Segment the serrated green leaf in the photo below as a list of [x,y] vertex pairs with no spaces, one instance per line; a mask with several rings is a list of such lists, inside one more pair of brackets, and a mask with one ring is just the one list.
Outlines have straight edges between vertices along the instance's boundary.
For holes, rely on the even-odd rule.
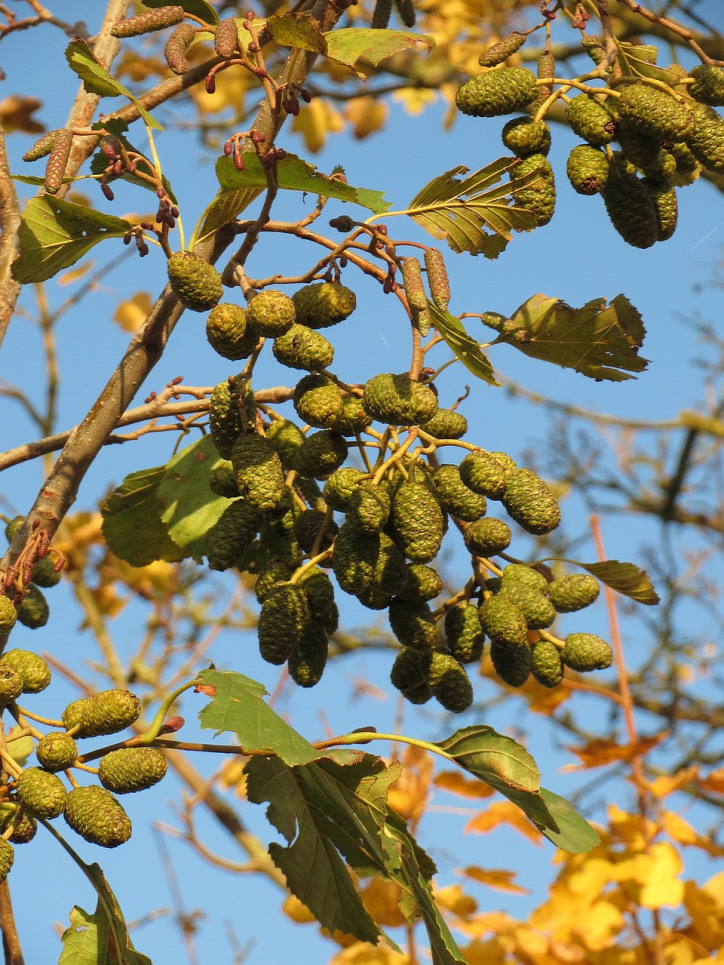
[[151,959],[137,951],[134,947],[119,905],[98,864],[88,865],[82,863],[82,868],[90,879],[98,895],[96,910],[92,915],[76,905],[70,915],[70,927],[60,936],[64,947],[57,965],[152,965]]
[[674,87],[680,82],[682,75],[686,77],[686,72],[679,73],[676,66],[670,69],[658,66],[656,62],[658,54],[658,49],[654,45],[636,44],[617,40],[618,55],[620,63],[624,73],[634,78],[643,77],[654,79]]
[[470,372],[490,385],[495,386],[499,385],[494,376],[494,371],[487,357],[483,352],[478,344],[467,332],[459,319],[448,312],[443,312],[428,299],[428,308],[433,324],[448,346],[463,363]]
[[326,56],[331,60],[351,68],[360,76],[365,75],[356,68],[361,59],[376,66],[383,60],[401,52],[419,52],[423,50],[432,51],[435,47],[435,38],[431,35],[424,35],[403,31],[360,28],[343,28],[326,33],[327,49]]
[[615,560],[607,560],[589,564],[576,561],[572,561],[612,589],[644,605],[658,605],[660,599],[653,586],[647,573],[634,564]]
[[554,844],[568,853],[585,853],[600,844],[600,837],[596,831],[575,809],[568,800],[545,788],[541,788],[541,794],[549,812],[554,818],[559,830],[554,830],[547,828],[541,828],[542,833]]
[[530,230],[535,227],[535,219],[528,211],[512,206],[511,190],[528,182],[529,176],[514,182],[500,183],[503,175],[515,166],[516,158],[501,158],[463,179],[458,176],[468,174],[469,169],[460,165],[432,180],[414,197],[404,212],[410,216],[436,239],[445,240],[452,249],[459,253],[465,251],[475,255],[482,254],[491,259],[496,259],[511,239],[513,231]]
[[159,131],[164,130],[161,126],[126,87],[116,80],[98,61],[87,42],[81,39],[75,39],[70,42],[65,52],[66,59],[70,67],[80,78],[86,91],[105,97],[125,96],[132,102],[147,125]]
[[494,788],[504,793],[510,789],[537,792],[540,786],[540,772],[534,759],[524,747],[512,738],[498,733],[488,725],[473,725],[457,731],[450,737],[435,744],[452,757],[456,763]]
[[217,734],[228,731],[235,733],[243,750],[278,755],[283,762],[289,765],[302,764],[328,756],[317,750],[278,716],[263,699],[266,691],[263,685],[239,673],[205,670],[199,675],[206,692],[211,696],[211,701],[198,715],[203,728],[215,730]]
[[323,54],[327,53],[327,41],[318,26],[318,22],[307,14],[301,13],[289,13],[283,16],[270,16],[266,22],[270,32],[276,43],[285,46],[304,49]]
[[169,537],[168,528],[161,519],[162,506],[158,498],[158,488],[165,475],[166,467],[162,466],[143,470],[127,475],[119,486],[103,502],[101,506],[103,536],[109,549],[117,556],[134,566],[143,566],[157,560],[176,562],[184,558],[184,551]]
[[12,274],[16,281],[23,283],[46,281],[60,271],[71,266],[99,242],[108,238],[122,238],[129,229],[129,223],[114,216],[45,195],[30,200],[23,213],[18,235],[20,253],[12,266]]
[[167,464],[164,476],[158,487],[157,495],[162,508],[162,521],[167,525],[170,538],[198,563],[202,562],[206,547],[206,536],[229,504],[229,500],[215,495],[209,486],[209,478],[212,467],[218,459],[218,453],[210,435],[205,435],[178,452]]
[[578,310],[559,300],[539,293],[531,297],[506,320],[491,312],[487,324],[499,331],[499,336],[492,344],[505,343],[513,346],[527,356],[569,368],[596,380],[620,381],[636,377],[628,372],[642,372],[649,362],[637,354],[645,338],[645,330],[640,314],[624,295],[618,294],[608,306],[604,298],[594,299]]
[[[214,25],[219,22],[218,14],[211,5],[203,0],[174,0],[174,3],[182,7],[187,13],[197,17],[209,24]],[[142,5],[148,8],[157,8],[169,5],[167,0],[142,0]]]

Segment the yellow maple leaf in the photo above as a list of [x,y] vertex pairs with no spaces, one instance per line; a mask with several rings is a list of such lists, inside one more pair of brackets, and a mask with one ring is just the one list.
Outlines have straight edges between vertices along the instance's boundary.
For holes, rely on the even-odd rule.
[[468,918],[476,912],[478,905],[475,899],[470,895],[466,894],[460,884],[454,884],[447,886],[434,889],[434,895],[436,903],[443,908],[460,918]]
[[113,320],[119,325],[122,330],[130,333],[138,330],[145,321],[152,308],[151,295],[147,292],[138,292],[130,298],[121,302],[114,313]]
[[625,919],[619,910],[605,899],[594,903],[587,908],[584,914],[577,918],[574,931],[589,950],[600,950],[610,945],[625,925]]
[[389,110],[386,103],[370,95],[366,95],[350,99],[347,103],[344,112],[346,120],[352,125],[352,132],[354,137],[360,140],[383,128],[388,118]]
[[344,130],[344,120],[342,116],[332,105],[330,101],[324,98],[314,98],[310,104],[304,106],[297,117],[293,118],[292,131],[302,134],[307,150],[313,153],[317,153],[324,147],[329,133],[338,133]]
[[679,877],[683,869],[683,863],[677,850],[668,842],[658,842],[650,847],[648,853],[638,854],[617,864],[615,870],[617,880],[630,885],[629,890],[639,905],[649,908],[677,907],[684,898],[684,883]]
[[530,894],[529,890],[515,883],[516,872],[502,869],[485,869],[474,866],[469,866],[464,869],[463,873],[468,877],[491,888],[507,892],[518,894]]
[[385,927],[398,927],[406,923],[406,919],[399,907],[399,903],[402,893],[400,886],[395,882],[381,878],[372,878],[365,888],[361,890],[360,894],[366,908],[377,923]]
[[501,825],[506,825],[512,827],[533,842],[540,844],[541,834],[537,829],[525,816],[518,807],[511,802],[504,801],[492,804],[469,821],[464,830],[466,834],[472,832],[486,834]]
[[434,779],[434,785],[439,788],[464,797],[480,799],[490,797],[494,792],[493,788],[478,779],[468,779],[459,771],[444,771],[437,774]]
[[651,782],[647,782],[648,790],[655,796],[661,799],[689,784],[695,781],[698,775],[699,770],[698,765],[692,765],[672,775],[661,775]]

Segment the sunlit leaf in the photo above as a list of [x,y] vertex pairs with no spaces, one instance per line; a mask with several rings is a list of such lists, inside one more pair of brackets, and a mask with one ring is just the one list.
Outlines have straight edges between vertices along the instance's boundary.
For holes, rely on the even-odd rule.
[[87,42],[81,39],[73,39],[65,50],[66,59],[70,67],[80,78],[86,91],[105,97],[125,96],[132,102],[145,122],[151,127],[157,130],[164,130],[161,126],[125,86],[115,79],[98,61]]
[[664,68],[656,64],[658,49],[654,45],[637,44],[616,40],[619,60],[625,74],[631,75],[632,78],[645,77],[657,80],[673,87],[678,84],[682,76],[686,76],[687,72],[682,68],[678,68],[676,64],[671,68]]
[[576,810],[568,800],[545,788],[541,788],[540,792],[549,812],[553,817],[557,828],[545,827],[540,828],[543,834],[554,844],[568,853],[583,853],[587,852],[600,843],[600,836],[596,831]]
[[345,118],[351,123],[353,136],[361,140],[383,128],[389,115],[389,108],[386,102],[370,95],[366,95],[350,99],[345,106]]
[[538,791],[540,784],[540,772],[533,758],[524,747],[512,738],[500,734],[487,725],[473,725],[457,731],[450,737],[435,744],[453,757],[457,764],[476,776],[495,789],[506,791],[511,788],[534,792]]
[[[211,5],[203,0],[174,0],[175,3],[183,8],[187,13],[197,17],[211,25],[215,25],[219,20],[218,14]],[[151,8],[158,8],[168,5],[168,0],[141,0],[144,7]]]
[[448,346],[470,372],[490,385],[495,386],[499,384],[495,379],[494,371],[488,359],[477,342],[468,334],[460,320],[447,311],[442,312],[428,299],[428,308],[432,322]]
[[283,16],[272,16],[266,21],[270,32],[275,41],[280,45],[304,49],[323,54],[327,53],[327,40],[320,30],[317,21],[307,14],[301,13],[289,13]]
[[466,779],[459,771],[443,771],[436,774],[433,782],[436,787],[453,794],[457,794],[467,798],[481,799],[489,797],[494,793],[493,789],[477,780]]
[[335,30],[324,35],[327,41],[327,49],[326,56],[331,60],[349,67],[361,76],[365,76],[357,67],[361,60],[376,66],[383,60],[401,52],[429,52],[435,48],[435,41],[433,36],[393,30],[383,30],[351,27]]
[[311,153],[317,153],[326,145],[328,134],[333,133],[339,133],[344,130],[344,119],[328,98],[315,97],[309,105],[305,105],[298,115],[293,118],[292,131],[299,134],[303,137],[306,149]]
[[669,736],[669,732],[662,732],[656,735],[621,744],[609,739],[601,738],[592,739],[583,746],[569,745],[567,749],[573,752],[581,761],[581,765],[564,765],[563,770],[574,770],[594,768],[622,761],[628,761],[645,754]]
[[609,560],[592,563],[572,562],[581,567],[614,590],[642,604],[649,605],[655,605],[659,603],[660,599],[655,590],[647,573],[634,564],[615,560]]
[[485,869],[475,866],[470,866],[463,869],[463,874],[475,881],[494,889],[516,894],[530,894],[529,890],[515,883],[515,872],[501,869]]
[[46,281],[60,271],[71,266],[99,242],[107,238],[122,238],[129,229],[128,221],[86,207],[55,199],[48,195],[30,199],[23,213],[18,234],[20,253],[12,266],[13,278],[22,283]]
[[605,299],[594,299],[580,309],[574,309],[556,298],[537,294],[530,298],[507,319],[496,313],[485,313],[482,318],[484,323],[498,332],[498,338],[491,344],[508,343],[528,356],[569,368],[596,380],[619,381],[635,377],[626,373],[643,371],[649,362],[637,354],[644,340],[645,330],[640,315],[624,295],[617,295],[607,307]]
[[184,551],[169,537],[168,528],[161,518],[162,506],[158,498],[158,488],[165,475],[166,466],[141,470],[127,475],[122,482],[102,503],[101,510],[103,519],[102,532],[107,545],[114,554],[134,566],[144,566],[156,560],[178,561],[184,558]]
[[117,323],[122,330],[129,333],[137,331],[144,323],[152,307],[152,301],[149,292],[141,291],[124,300],[119,303],[113,316],[113,321]]
[[[454,251],[482,254],[491,259],[497,258],[512,238],[512,232],[532,229],[536,223],[530,212],[511,206],[512,182],[500,183],[503,175],[511,170],[517,162],[515,158],[505,157],[462,179],[469,169],[460,165],[432,180],[412,199],[405,212],[437,239],[445,240]],[[514,183],[518,186],[531,179],[529,175]]]

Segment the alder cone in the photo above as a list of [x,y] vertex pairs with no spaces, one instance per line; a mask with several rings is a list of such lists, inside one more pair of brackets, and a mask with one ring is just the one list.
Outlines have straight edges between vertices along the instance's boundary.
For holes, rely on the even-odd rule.
[[305,437],[301,430],[295,423],[288,420],[279,420],[273,422],[266,432],[266,437],[278,454],[285,469],[289,469],[293,467],[295,452],[303,442]]
[[3,594],[0,594],[0,634],[8,634],[15,625],[17,618],[17,612],[15,607],[9,598]]
[[509,469],[500,461],[499,454],[479,450],[471,453],[462,460],[459,467],[460,476],[467,487],[474,492],[495,500],[499,500],[505,491],[505,481]]
[[561,515],[559,504],[544,481],[529,469],[516,469],[506,475],[505,491],[502,497],[502,502],[507,512],[523,529],[534,535],[547,535],[560,525]]
[[9,665],[0,663],[0,708],[7,706],[16,700],[22,692],[23,688],[23,681],[21,675]]
[[334,510],[346,512],[351,498],[364,474],[360,469],[345,466],[338,469],[329,476],[325,483],[323,491],[323,497],[327,505]]
[[72,766],[78,756],[78,749],[75,740],[65,732],[59,731],[44,735],[38,742],[36,746],[36,755],[39,762],[44,769],[51,772],[65,770]]
[[297,322],[313,329],[330,327],[349,317],[356,307],[356,295],[352,290],[337,282],[324,282],[306,285],[291,296],[295,306]]
[[693,117],[689,110],[673,96],[664,91],[643,83],[636,83],[626,86],[622,92],[617,104],[622,119],[658,142],[673,142],[686,140],[693,128]]
[[106,848],[114,848],[124,843],[130,838],[132,831],[131,821],[122,806],[112,794],[104,788],[93,785],[74,789],[68,794],[64,815],[67,825],[87,841]]
[[63,812],[66,802],[67,793],[61,780],[56,775],[38,767],[25,769],[16,781],[16,790],[18,798],[24,807],[35,816],[47,819],[58,817]]
[[260,518],[257,510],[242,499],[237,499],[226,507],[216,523],[207,533],[206,554],[210,570],[225,571],[233,567],[255,537],[259,528]]
[[478,608],[467,602],[461,602],[450,607],[445,611],[444,630],[447,646],[453,656],[459,663],[468,664],[479,660],[483,652],[485,637],[480,621]]
[[12,867],[14,860],[14,850],[12,846],[7,840],[0,838],[0,883],[5,881]]
[[150,788],[160,781],[166,775],[167,763],[164,754],[156,748],[144,747],[117,748],[100,759],[98,777],[101,784],[109,791],[119,794],[132,793]]
[[427,422],[433,417],[437,409],[437,397],[431,388],[405,374],[396,375],[384,373],[375,376],[367,382],[364,388],[363,403],[365,409],[372,418],[389,425],[412,426]]
[[73,736],[79,738],[104,736],[120,732],[137,720],[140,715],[142,707],[139,698],[130,691],[121,689],[110,689],[98,693],[88,698],[81,698],[68,705],[61,716],[67,731],[75,728]]
[[240,435],[231,451],[231,460],[240,494],[252,508],[262,513],[270,513],[279,506],[283,498],[285,489],[283,470],[280,458],[273,446],[266,438],[254,432]]
[[512,193],[516,206],[521,207],[533,214],[539,227],[549,223],[554,213],[556,198],[555,180],[552,166],[543,153],[529,155],[522,159],[512,173],[514,178],[521,178],[530,173],[537,171],[539,176],[523,187],[514,188]]
[[721,68],[710,65],[699,64],[690,71],[690,76],[695,82],[687,87],[687,93],[695,100],[703,104],[713,106],[724,106],[724,72]]
[[563,678],[564,672],[559,650],[554,644],[549,641],[540,639],[531,645],[531,672],[536,681],[545,687],[552,688],[558,685]]
[[544,574],[538,570],[526,564],[514,563],[516,564],[509,564],[503,571],[501,581],[501,586],[506,587],[512,586],[530,589],[546,595],[549,593],[549,584]]
[[303,477],[324,480],[342,466],[348,456],[348,445],[344,438],[334,431],[320,430],[305,437],[304,441],[295,452],[293,468]]
[[537,97],[536,76],[526,67],[503,67],[472,77],[461,85],[456,93],[456,106],[464,115],[490,117],[509,114],[523,109]]
[[369,427],[373,419],[367,412],[364,407],[362,398],[352,394],[343,396],[343,408],[341,414],[334,423],[334,430],[345,436],[351,436],[362,432]]
[[580,672],[588,672],[605,669],[612,665],[613,655],[610,645],[603,639],[593,634],[583,633],[574,633],[568,635],[565,640],[565,645],[560,654],[562,662],[573,670]]
[[579,94],[571,99],[565,109],[565,117],[575,134],[593,146],[602,146],[611,142],[616,137],[618,124],[616,116],[611,109],[608,104],[586,94]]
[[533,154],[548,155],[551,145],[551,135],[549,125],[544,121],[537,121],[529,117],[516,117],[507,122],[502,129],[501,135],[504,146],[518,157],[523,158]]
[[600,591],[600,586],[598,582],[592,575],[576,573],[564,576],[551,582],[548,587],[551,601],[557,612],[562,613],[576,612],[589,606],[598,598]]
[[589,145],[577,145],[570,152],[567,160],[566,171],[570,183],[576,192],[583,195],[592,195],[600,192],[607,182],[609,175],[609,163],[605,154],[597,148]]
[[221,299],[223,292],[221,278],[215,268],[194,252],[182,251],[172,254],[167,263],[168,278],[172,289],[180,301],[185,307],[197,312],[204,312],[213,309]]
[[272,588],[266,596],[261,608],[258,626],[258,638],[260,653],[264,660],[274,665],[281,665],[287,660],[299,640],[304,626],[309,617],[309,610],[305,592],[298,584],[284,583]]
[[498,554],[509,547],[512,535],[510,528],[504,521],[491,517],[487,517],[473,521],[465,528],[463,536],[466,547],[470,553],[480,557],[488,557]]
[[390,520],[392,537],[409,560],[414,563],[427,563],[434,559],[441,547],[445,526],[445,518],[435,496],[425,485],[406,482],[401,484],[393,498]]
[[230,303],[222,303],[213,308],[207,319],[206,328],[206,334],[208,342],[217,353],[223,357],[232,360],[241,360],[249,357],[254,350],[258,342],[258,334],[247,324],[246,315],[246,310],[240,306]]
[[439,407],[431,419],[419,426],[422,430],[437,439],[459,439],[464,437],[468,430],[468,423],[466,417],[456,411]]
[[326,665],[328,653],[328,638],[326,629],[319,623],[309,620],[304,626],[300,638],[288,659],[288,669],[291,677],[300,687],[309,688],[315,686],[321,678]]
[[312,371],[326,368],[331,365],[334,357],[334,348],[328,340],[317,332],[299,323],[294,323],[286,332],[275,339],[272,349],[275,358],[282,364],[290,368]]
[[392,632],[403,646],[420,650],[431,650],[437,641],[438,631],[430,606],[426,603],[407,603],[398,599],[393,599],[389,605],[388,614]]
[[470,522],[479,519],[486,514],[487,504],[485,496],[474,492],[466,486],[461,477],[458,466],[451,464],[443,464],[436,468],[432,476],[432,482],[441,505],[452,515],[461,520]]
[[407,579],[404,586],[397,594],[399,598],[407,602],[425,602],[435,599],[442,592],[443,584],[439,574],[431,567],[425,564],[408,564],[407,569]]
[[293,398],[294,407],[300,418],[309,425],[321,429],[333,427],[336,422],[343,414],[343,396],[339,387],[320,373],[312,373],[300,379],[295,388]]
[[511,601],[520,609],[523,614],[528,630],[543,629],[549,627],[555,619],[556,611],[548,596],[533,589],[504,581],[499,592],[499,596]]
[[37,586],[31,584],[26,588],[26,593],[17,609],[17,620],[23,625],[30,629],[37,629],[46,625],[49,618],[49,606],[45,597]]
[[719,174],[724,173],[724,120],[714,108],[708,106],[700,105],[693,109],[695,121],[693,130],[686,140],[688,146],[697,159],[706,169]]
[[376,565],[380,551],[380,538],[378,534],[364,534],[346,522],[341,526],[334,543],[332,565],[334,574],[341,589],[349,594],[356,595],[369,588],[373,581]]
[[524,615],[520,609],[514,602],[499,595],[488,598],[479,605],[479,617],[482,628],[491,641],[501,646],[516,648],[527,646],[527,626]]
[[430,657],[426,676],[426,680],[438,702],[447,710],[454,713],[461,713],[469,708],[473,700],[473,688],[466,671],[452,654],[442,651],[433,651]]
[[649,248],[656,242],[659,231],[659,222],[652,196],[640,179],[634,175],[619,173],[618,177],[611,177],[601,192],[608,215],[614,228],[628,244],[641,249]]
[[296,315],[293,300],[283,292],[269,289],[262,291],[255,295],[249,303],[247,309],[247,322],[260,336],[276,338],[284,334],[295,323]]
[[523,686],[531,675],[531,653],[528,646],[508,647],[494,640],[491,645],[490,655],[496,673],[502,681],[512,687],[517,688]]

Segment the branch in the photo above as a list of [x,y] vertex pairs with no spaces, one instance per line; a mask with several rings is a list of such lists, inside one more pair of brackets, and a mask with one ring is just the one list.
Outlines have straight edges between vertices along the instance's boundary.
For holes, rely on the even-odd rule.
[[17,238],[21,215],[14,183],[11,179],[6,149],[4,130],[0,124],[0,346],[1,346],[16,304],[21,285],[12,278],[11,265],[18,253]]

